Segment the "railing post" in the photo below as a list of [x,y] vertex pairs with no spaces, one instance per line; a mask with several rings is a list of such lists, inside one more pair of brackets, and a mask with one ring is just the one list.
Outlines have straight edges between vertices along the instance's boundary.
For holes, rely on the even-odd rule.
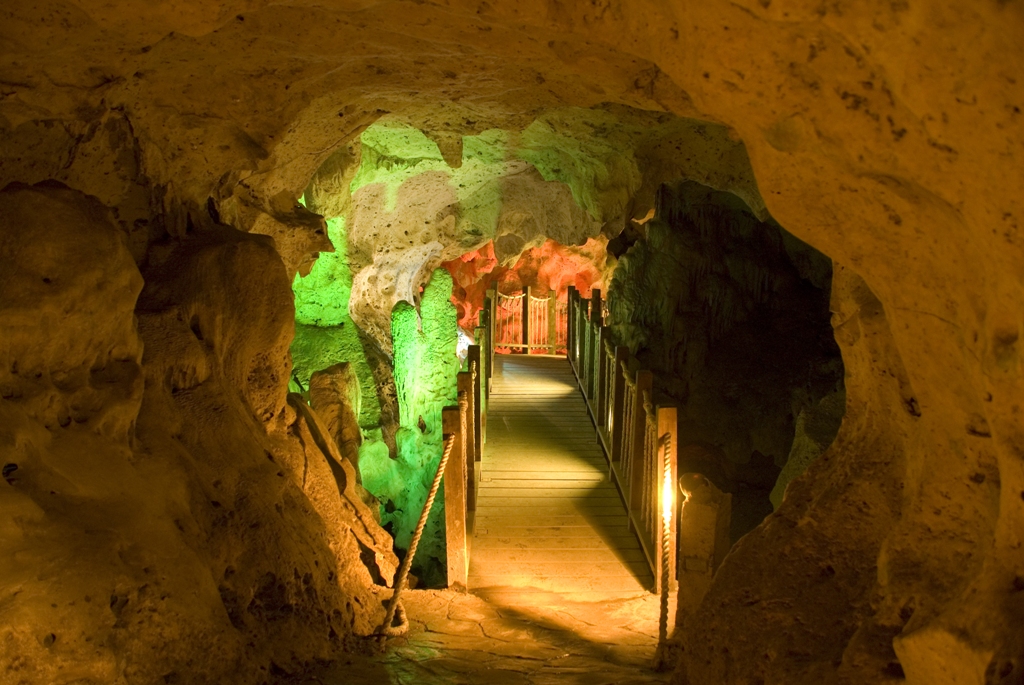
[[549,291],[547,304],[548,310],[548,332],[549,354],[554,356],[557,351],[557,291],[553,289]]
[[600,350],[599,334],[603,321],[601,301],[601,290],[596,288],[592,290],[590,310],[588,353],[588,370],[586,392],[588,398],[595,398],[597,389],[596,378],[596,372],[598,367],[597,356]]
[[460,398],[466,396],[466,408],[462,433],[465,453],[466,505],[468,511],[474,511],[476,502],[474,487],[476,482],[475,469],[476,455],[475,422],[476,409],[474,399],[474,379],[471,371],[457,373],[457,387]]
[[614,355],[613,386],[608,418],[609,424],[611,451],[608,459],[613,465],[621,460],[621,448],[623,431],[625,427],[625,378],[623,366],[628,356],[628,348],[624,346],[616,346]]
[[480,325],[486,329],[488,343],[484,351],[488,355],[487,366],[490,366],[489,348],[494,344],[494,325],[491,316],[491,305],[490,288],[485,293],[479,320]]
[[576,364],[574,352],[575,348],[575,307],[576,291],[575,287],[570,285],[567,294],[567,320],[566,343],[566,353],[571,365],[576,369]]
[[470,345],[467,358],[469,368],[473,376],[473,396],[474,416],[473,429],[474,443],[474,461],[479,462],[482,458],[482,452],[483,438],[482,433],[486,407],[482,390],[482,379],[481,350],[479,346]]
[[[475,358],[477,362],[477,376],[475,386],[475,396],[478,416],[477,447],[477,460],[482,459],[482,446],[486,441],[487,393],[487,379],[489,374],[488,363],[488,351],[487,329],[485,325],[485,313],[482,309],[480,313],[480,325],[476,330],[478,345],[470,347],[470,356],[468,357],[471,361]],[[473,347],[476,347],[474,358]]]
[[579,383],[581,391],[585,398],[587,395],[587,355],[589,332],[589,317],[586,312],[585,309],[589,301],[582,298],[580,299],[579,334],[578,365],[578,373]]
[[524,290],[522,309],[522,341],[524,346],[523,353],[528,355],[530,352],[530,309],[531,289],[528,285]]
[[630,436],[632,447],[632,456],[629,473],[625,475],[630,490],[629,503],[631,517],[634,505],[643,501],[643,488],[648,485],[643,482],[644,447],[646,426],[646,415],[644,407],[644,397],[651,395],[653,383],[653,373],[648,370],[638,370],[636,376],[636,407],[634,413],[634,425],[630,427],[633,431]]
[[582,391],[585,397],[587,393],[587,356],[589,339],[589,306],[590,300],[580,297],[578,300],[579,305],[578,328],[578,348],[577,352],[578,364],[578,375]]
[[579,309],[578,324],[578,344],[577,357],[581,380],[585,380],[586,364],[587,337],[589,321],[589,308],[590,300],[580,297],[578,300]]
[[597,385],[597,400],[594,410],[597,428],[605,428],[608,424],[608,398],[609,394],[608,381],[608,366],[611,362],[606,354],[607,342],[610,336],[610,329],[603,325],[599,331],[599,339],[597,349],[597,366],[596,371]]
[[583,313],[584,301],[578,291],[575,300],[574,323],[573,335],[574,343],[574,361],[578,377],[582,377],[581,360],[582,360],[581,351],[583,346],[581,321],[584,317]]
[[497,344],[496,336],[497,316],[497,282],[492,280],[492,284],[489,290],[488,322],[489,322],[489,352],[488,365],[488,391],[490,391],[492,381],[495,357],[495,351]]
[[447,463],[443,479],[444,487],[444,500],[446,544],[447,550],[447,583],[450,588],[466,589],[468,584],[468,570],[466,481],[465,434],[464,427],[468,398],[460,393],[458,407],[448,407],[442,410],[442,429],[445,436],[455,435],[452,453]]

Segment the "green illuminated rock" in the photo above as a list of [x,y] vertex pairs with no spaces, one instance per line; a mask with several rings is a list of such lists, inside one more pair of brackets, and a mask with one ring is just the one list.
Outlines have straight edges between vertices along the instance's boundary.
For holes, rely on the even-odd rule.
[[[389,459],[386,450],[375,448],[360,452],[360,466],[365,487],[383,501],[382,522],[394,534],[398,548],[407,548],[425,501],[440,459],[443,443],[441,418],[442,408],[456,404],[456,378],[460,365],[456,354],[457,330],[457,311],[451,303],[452,279],[446,270],[437,269],[424,291],[419,311],[407,302],[400,302],[394,309],[392,316],[394,371],[400,411],[400,427],[397,433],[398,459]],[[439,585],[445,582],[445,541],[443,519],[443,494],[439,494],[420,543],[413,572],[429,585]]]
[[[310,209],[328,218],[328,234],[337,252],[322,255],[308,277],[295,280],[297,331],[292,351],[297,379],[304,385],[312,372],[346,360],[354,363],[362,392],[360,423],[364,439],[359,454],[364,486],[382,501],[382,517],[401,549],[407,546],[441,450],[440,408],[455,401],[455,360],[456,312],[449,302],[451,280],[435,268],[493,240],[498,260],[513,263],[523,251],[550,239],[567,246],[580,245],[606,227],[617,230],[632,217],[645,217],[664,178],[691,177],[713,186],[731,188],[750,201],[756,215],[762,208],[742,145],[730,139],[722,126],[612,106],[592,109],[565,108],[545,112],[525,128],[477,130],[470,136],[453,131],[422,131],[403,122],[384,119],[368,127],[355,144],[333,154],[310,183],[307,193]],[[434,514],[419,554],[416,573],[432,584],[443,580],[444,532]],[[393,356],[394,383],[387,368],[386,354]],[[432,272],[418,310],[414,305]]]
[[293,360],[293,375],[302,385],[302,389],[294,386],[292,390],[306,389],[312,373],[341,362],[353,363],[360,384],[361,396],[359,422],[362,429],[369,430],[380,426],[380,407],[373,375],[367,362],[359,334],[348,313],[352,282],[352,275],[348,260],[348,253],[344,218],[328,219],[328,234],[336,252],[321,254],[307,277],[296,276],[292,286],[295,297],[296,317],[296,334],[291,349]]
[[446,161],[436,142],[418,130],[398,122],[378,122],[361,135],[361,162],[349,185],[349,197],[337,196],[347,171],[333,168],[314,180],[311,187],[316,206],[330,217],[332,212],[345,213],[348,219],[351,264],[354,275],[350,311],[354,321],[385,350],[389,350],[391,313],[396,303],[414,301],[427,275],[440,264],[506,235],[508,240],[498,242],[502,258],[514,259],[521,251],[550,237],[566,244],[580,244],[600,231],[600,223],[575,201],[567,184],[546,181],[538,170],[515,153],[517,135],[496,129],[461,137],[461,163],[454,169]]

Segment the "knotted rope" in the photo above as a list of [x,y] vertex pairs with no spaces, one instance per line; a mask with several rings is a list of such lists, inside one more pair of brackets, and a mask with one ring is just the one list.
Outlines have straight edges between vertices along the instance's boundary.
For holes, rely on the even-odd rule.
[[[383,637],[396,637],[404,635],[409,629],[408,619],[400,600],[400,596],[406,585],[413,559],[436,495],[455,441],[455,434],[450,434],[445,441],[444,448],[433,482],[406,555],[401,562],[393,594],[388,603],[386,614],[383,624],[377,629],[376,634]],[[398,623],[393,624],[397,615]]]
[[[668,634],[670,545],[671,539],[671,517],[674,512],[669,507],[671,506],[674,483],[664,483],[661,496],[669,501],[663,503],[661,553],[661,585],[659,627],[659,641],[655,659],[655,669],[661,670],[667,667],[666,654]],[[663,476],[666,481],[671,480],[671,433],[666,432],[661,438],[663,446]]]

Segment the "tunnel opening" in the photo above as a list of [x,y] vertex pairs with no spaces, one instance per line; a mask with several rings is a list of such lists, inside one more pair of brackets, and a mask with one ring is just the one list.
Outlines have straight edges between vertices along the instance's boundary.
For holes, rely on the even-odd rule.
[[831,326],[830,300],[832,268],[831,259],[793,236],[770,217],[759,219],[739,197],[688,181],[660,187],[655,215],[643,225],[644,232],[620,257],[607,294],[610,324],[617,341],[628,346],[640,363],[654,371],[654,393],[670,399],[679,407],[679,471],[698,473],[708,478],[717,488],[732,495],[731,539],[734,543],[780,505],[787,485],[835,439],[845,410],[844,368]]
[[[395,551],[402,559],[441,449],[440,410],[455,402],[454,377],[477,330],[489,288],[497,300],[531,293],[565,303],[570,287],[584,297],[603,290],[608,343],[623,345],[655,378],[654,397],[679,407],[679,473],[697,473],[731,498],[728,517],[731,543],[755,527],[781,502],[785,489],[834,439],[845,410],[842,361],[831,331],[829,306],[832,260],[788,233],[768,215],[760,200],[739,144],[722,191],[705,184],[724,170],[705,166],[698,182],[690,179],[695,164],[678,138],[713,139],[707,124],[661,117],[645,129],[628,118],[644,115],[615,108],[543,114],[521,132],[494,130],[459,138],[461,157],[453,157],[450,139],[435,139],[409,124],[384,121],[369,127],[355,143],[337,152],[316,172],[303,197],[304,205],[325,217],[333,252],[325,252],[295,279],[294,390],[330,408],[332,429],[356,468],[362,496],[395,541]],[[444,518],[436,505],[413,570],[418,583],[444,587]],[[592,131],[593,117],[620,125],[617,133],[631,144],[624,155],[601,142],[600,157],[581,143],[582,131]],[[427,295],[434,289],[451,297]]]
[[[494,349],[499,353],[565,354],[568,294],[570,286],[589,298],[593,289],[606,287],[614,267],[614,259],[608,260],[606,237],[587,237],[582,245],[562,245],[551,239],[543,240],[539,246],[495,247],[494,241],[441,265],[452,275],[455,284],[452,299],[458,310],[460,328],[470,336],[479,324],[488,294],[496,301],[492,302],[495,331]],[[500,251],[509,255],[502,264],[496,256]],[[514,235],[512,241],[521,242]]]

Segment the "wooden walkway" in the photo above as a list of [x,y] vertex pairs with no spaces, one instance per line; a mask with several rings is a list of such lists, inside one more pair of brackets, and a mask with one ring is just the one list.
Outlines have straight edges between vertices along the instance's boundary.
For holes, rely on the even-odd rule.
[[563,357],[497,355],[488,411],[487,441],[484,449],[468,581],[473,591],[513,592],[519,599],[529,601],[526,595],[555,593],[577,601],[632,596],[649,591],[654,582],[636,537],[628,530],[626,511],[616,490],[608,478],[608,466],[567,360]]

